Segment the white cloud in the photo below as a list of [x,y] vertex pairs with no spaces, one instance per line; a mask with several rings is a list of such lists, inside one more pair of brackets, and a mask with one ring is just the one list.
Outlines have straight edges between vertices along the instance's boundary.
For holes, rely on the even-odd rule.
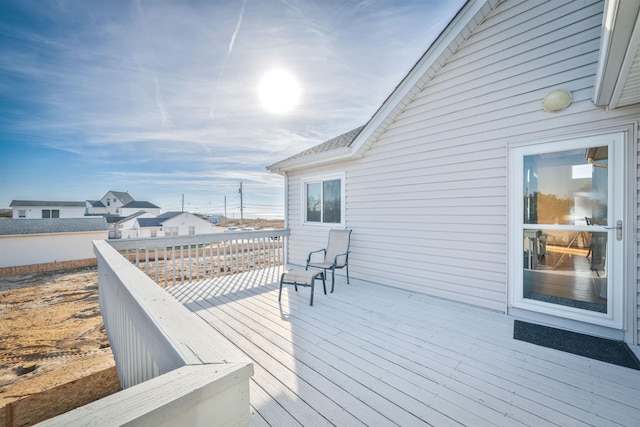
[[[81,199],[99,197],[104,191],[124,186],[165,195],[186,187],[221,196],[225,182],[247,180],[262,188],[272,186],[271,196],[281,202],[282,179],[265,171],[266,166],[365,123],[412,66],[444,25],[441,9],[446,5],[448,17],[462,4],[452,5],[448,0],[400,3],[389,0],[353,2],[315,2],[303,0],[223,2],[187,1],[86,2],[79,0],[52,2],[27,0],[0,5],[0,34],[5,42],[0,46],[1,100],[0,138],[15,144],[16,150],[44,148],[71,155],[75,165],[85,165],[106,189],[87,179]],[[298,107],[289,114],[276,117],[265,112],[258,99],[257,86],[265,72],[275,66],[287,69],[299,80],[302,93]],[[6,172],[37,168],[17,153]],[[77,177],[62,168],[56,179],[76,182],[66,187],[78,192]],[[12,179],[20,198],[29,198],[29,189]],[[433,31],[429,19],[438,26]],[[11,200],[0,200],[1,207]]]

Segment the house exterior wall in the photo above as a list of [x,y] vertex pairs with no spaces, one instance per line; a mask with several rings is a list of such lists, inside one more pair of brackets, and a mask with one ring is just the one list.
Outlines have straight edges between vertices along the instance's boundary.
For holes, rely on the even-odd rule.
[[86,214],[95,215],[102,214],[106,215],[107,211],[105,207],[99,207],[93,206],[93,205],[90,201],[86,201],[85,204],[85,210]]
[[59,218],[82,218],[85,214],[85,210],[83,207],[63,206],[48,205],[46,206],[14,206],[12,209],[12,219],[21,219],[20,215],[20,211],[24,211],[26,216],[23,218],[28,219],[43,219],[42,210],[59,210]]
[[[123,206],[123,201],[116,197],[116,196],[113,192],[109,191],[106,195],[101,198],[101,201],[105,206],[104,210],[106,214],[111,215],[119,215],[119,208]],[[122,216],[127,216],[126,214]]]
[[[591,99],[598,56],[603,7],[602,1],[562,2],[505,1],[497,7],[432,78],[416,92],[413,98],[360,159],[326,167],[290,173],[288,177],[288,225],[291,229],[288,257],[290,263],[304,265],[308,250],[326,246],[326,228],[301,225],[301,178],[308,175],[345,172],[346,176],[346,226],[353,229],[350,269],[351,276],[502,311],[507,309],[508,146],[513,143],[569,138],[637,123],[640,119],[640,106],[608,111],[595,107]],[[549,91],[562,87],[573,93],[573,104],[561,113],[547,113],[541,107],[541,101]],[[635,191],[638,172],[636,165],[629,173],[628,184]],[[628,285],[635,289],[634,299],[640,300],[638,284],[634,281]],[[628,269],[636,272],[639,260],[635,257]],[[636,310],[634,328],[637,337],[638,322]]]
[[152,218],[156,216],[156,215],[147,212],[137,216],[128,220],[124,220],[120,222],[118,222],[116,226],[117,228],[116,234],[118,239],[119,238],[125,239],[138,237],[137,218]]
[[137,237],[143,238],[156,237],[161,237],[165,234],[161,231],[162,227],[140,227],[136,222]]
[[169,219],[163,222],[163,230],[160,234],[164,236],[168,227],[177,227],[178,231],[178,235],[190,235],[190,227],[194,227],[194,234],[207,234],[213,232],[213,227],[211,223],[192,214],[188,213],[185,213]]
[[92,242],[96,240],[103,240],[108,238],[108,230],[103,231],[39,234],[0,235],[0,268],[67,261],[90,259],[95,259]]

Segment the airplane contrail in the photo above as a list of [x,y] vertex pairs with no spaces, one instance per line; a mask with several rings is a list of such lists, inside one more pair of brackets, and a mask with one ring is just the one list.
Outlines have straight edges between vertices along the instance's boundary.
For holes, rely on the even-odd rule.
[[246,4],[246,0],[243,0],[239,17],[230,41],[228,51],[225,57],[220,70],[217,78],[212,100],[210,111],[210,118],[213,118],[214,114],[214,107],[216,102],[217,94],[220,82],[221,76],[225,68],[226,63],[232,52],[236,37],[239,31],[242,21],[245,10]]

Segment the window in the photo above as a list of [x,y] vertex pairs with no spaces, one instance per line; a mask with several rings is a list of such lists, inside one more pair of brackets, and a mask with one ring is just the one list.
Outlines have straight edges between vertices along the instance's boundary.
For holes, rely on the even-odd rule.
[[19,209],[18,212],[18,218],[26,218],[26,210],[24,209]]
[[42,212],[42,217],[43,219],[54,218],[60,218],[60,211],[56,209],[43,209]]
[[165,227],[165,236],[178,236],[178,227]]
[[189,235],[195,235],[195,226],[190,226],[189,225],[188,230]]
[[330,224],[341,224],[343,221],[343,197],[344,189],[343,187],[344,177],[328,177],[324,178],[303,180],[304,197],[303,204],[303,217],[305,223]]

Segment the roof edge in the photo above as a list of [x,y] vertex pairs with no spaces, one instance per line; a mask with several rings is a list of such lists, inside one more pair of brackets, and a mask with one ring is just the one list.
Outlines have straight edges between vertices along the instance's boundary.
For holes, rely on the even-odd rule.
[[640,3],[632,1],[606,0],[604,9],[599,54],[592,101],[598,107],[616,108],[622,86],[625,81],[620,81],[619,77],[624,70],[627,75],[633,55],[629,50],[635,33],[636,50],[638,46],[638,30],[635,28],[640,26]]
[[[487,14],[505,0],[468,0],[454,16],[417,62],[367,123],[352,145],[353,152],[362,155],[368,150],[373,142],[371,139],[381,128],[386,127],[385,123],[391,118],[400,113],[393,113],[396,108],[411,92],[414,87],[421,81],[428,70],[434,66],[439,70],[448,58],[454,55],[460,44],[472,34],[473,30],[465,36],[463,31],[469,24],[474,24],[474,29],[483,22]],[[481,19],[477,19],[480,14]]]
[[270,172],[285,174],[289,171],[314,166],[321,166],[328,163],[362,157],[371,145],[376,134],[380,132],[388,123],[390,118],[397,114],[396,108],[411,92],[431,67],[435,65],[439,69],[444,62],[441,58],[447,59],[456,52],[457,48],[471,33],[465,36],[463,30],[470,25],[479,25],[484,19],[477,19],[479,14],[483,18],[505,0],[467,0],[425,52],[368,121],[348,147],[337,149],[300,158],[288,158],[267,167]]

